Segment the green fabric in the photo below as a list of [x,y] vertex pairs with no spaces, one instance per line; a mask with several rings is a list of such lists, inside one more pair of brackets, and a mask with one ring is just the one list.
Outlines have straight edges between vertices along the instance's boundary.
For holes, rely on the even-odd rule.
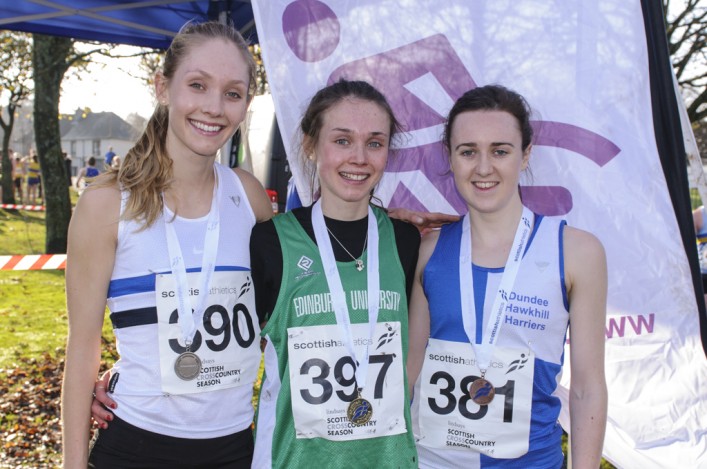
[[[325,276],[321,270],[322,263],[317,246],[291,214],[276,216],[274,220],[282,248],[283,258],[283,279],[274,312],[262,333],[276,350],[281,387],[278,396],[272,452],[273,467],[356,468],[398,468],[417,467],[417,456],[412,432],[407,385],[398,391],[403,397],[403,410],[408,432],[396,435],[349,441],[330,441],[323,438],[296,439],[291,405],[287,340],[287,328],[336,324],[334,314],[308,314],[299,316],[292,311],[293,299],[305,295],[329,292]],[[383,211],[374,209],[379,231],[380,275],[381,291],[385,290],[400,293],[400,299],[398,312],[380,308],[378,322],[400,321],[403,356],[403,373],[408,350],[408,319],[405,277],[397,252],[392,223]],[[337,263],[349,306],[351,324],[368,322],[368,310],[352,310],[348,291],[367,289],[365,272],[356,271],[354,261]],[[298,265],[304,255],[313,261],[309,273]],[[367,252],[362,261],[367,265]],[[265,370],[269,374],[275,370]]]

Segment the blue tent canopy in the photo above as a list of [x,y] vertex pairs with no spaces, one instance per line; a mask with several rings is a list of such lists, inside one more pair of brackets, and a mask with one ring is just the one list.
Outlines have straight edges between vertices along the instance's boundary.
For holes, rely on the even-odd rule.
[[30,0],[14,1],[6,0],[0,10],[0,29],[69,37],[85,40],[166,49],[177,31],[188,21],[198,21],[215,20],[223,22],[231,20],[248,42],[257,43],[257,36],[250,0],[50,0]]

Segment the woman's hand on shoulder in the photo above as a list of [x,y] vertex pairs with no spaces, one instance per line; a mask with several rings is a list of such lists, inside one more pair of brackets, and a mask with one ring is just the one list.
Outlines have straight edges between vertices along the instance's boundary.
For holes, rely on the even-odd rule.
[[255,176],[247,171],[240,168],[234,168],[233,170],[239,178],[246,192],[247,196],[256,218],[257,222],[265,221],[273,217],[273,212],[272,205],[262,185]]
[[415,225],[422,234],[424,234],[428,232],[441,227],[442,225],[458,221],[460,217],[456,215],[452,215],[436,212],[426,212],[416,211],[404,208],[392,208],[388,210],[388,214],[391,218],[395,218]]

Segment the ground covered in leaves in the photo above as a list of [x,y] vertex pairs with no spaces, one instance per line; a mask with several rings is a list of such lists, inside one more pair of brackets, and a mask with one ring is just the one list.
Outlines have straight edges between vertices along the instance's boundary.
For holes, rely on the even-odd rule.
[[[0,371],[0,457],[0,468],[59,468],[61,451],[60,406],[61,382],[64,364],[64,349],[58,349],[53,353],[46,352],[38,358],[27,358],[18,355],[12,366]],[[104,341],[104,350],[108,350],[104,356],[102,369],[106,368],[108,362],[114,361],[115,349]]]

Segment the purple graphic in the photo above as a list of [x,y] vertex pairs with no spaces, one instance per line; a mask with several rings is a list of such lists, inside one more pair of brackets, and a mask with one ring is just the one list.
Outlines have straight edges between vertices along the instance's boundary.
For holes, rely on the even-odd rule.
[[532,124],[534,131],[534,145],[540,145],[558,147],[581,154],[601,167],[605,165],[620,153],[620,148],[607,139],[597,134],[582,128],[569,124],[550,121],[533,121]]
[[[396,116],[406,131],[413,131],[443,124],[446,116],[440,115],[404,86],[409,83],[428,74],[433,76],[452,101],[476,85],[472,78],[444,35],[435,35],[393,50],[345,64],[332,72],[328,81],[332,83],[341,78],[366,80],[371,83],[386,96]],[[399,150],[389,162],[386,172],[394,172],[421,170],[454,208],[461,213],[466,211],[466,205],[456,191],[443,145],[439,142]],[[390,202],[390,206],[405,206],[415,209],[421,209],[419,199],[412,203],[406,196],[405,185],[399,185]]]
[[[398,150],[389,161],[386,171],[388,175],[414,171],[420,171],[458,213],[466,213],[466,205],[455,189],[445,148],[441,142],[442,126],[446,118],[406,87],[420,78],[427,84],[431,83],[448,96],[449,102],[453,102],[465,92],[478,86],[445,36],[437,34],[392,50],[344,64],[333,71],[328,80],[329,85],[341,78],[365,80],[371,83],[386,96],[403,128],[408,132],[423,131],[440,133],[418,145]],[[340,23],[331,9],[322,2],[315,0],[297,0],[288,5],[283,16],[283,28],[288,44],[297,57],[306,62],[316,62],[329,56],[339,43]],[[591,131],[569,124],[547,121],[534,121],[533,125],[536,135],[534,145],[561,148],[583,156],[602,167],[618,155],[620,149],[611,141]],[[570,212],[573,205],[571,192],[567,188],[559,186],[522,186],[521,191],[524,204],[537,213],[545,215],[564,215]],[[400,182],[394,190],[389,206],[425,210],[425,194],[414,194],[406,184]]]
[[405,85],[427,74],[431,74],[439,83],[444,91],[454,100],[476,85],[472,78],[444,35],[435,35],[392,50],[346,64],[334,70],[328,80],[330,84],[342,77],[350,79],[358,79],[370,82],[386,96],[396,115],[407,131],[413,131],[444,123],[446,116],[441,116],[406,88]]
[[340,24],[335,14],[327,4],[316,0],[296,0],[288,5],[284,11],[282,20],[284,36],[288,45],[294,54],[301,60],[305,62],[317,62],[325,59],[335,50],[339,43],[340,37]]

